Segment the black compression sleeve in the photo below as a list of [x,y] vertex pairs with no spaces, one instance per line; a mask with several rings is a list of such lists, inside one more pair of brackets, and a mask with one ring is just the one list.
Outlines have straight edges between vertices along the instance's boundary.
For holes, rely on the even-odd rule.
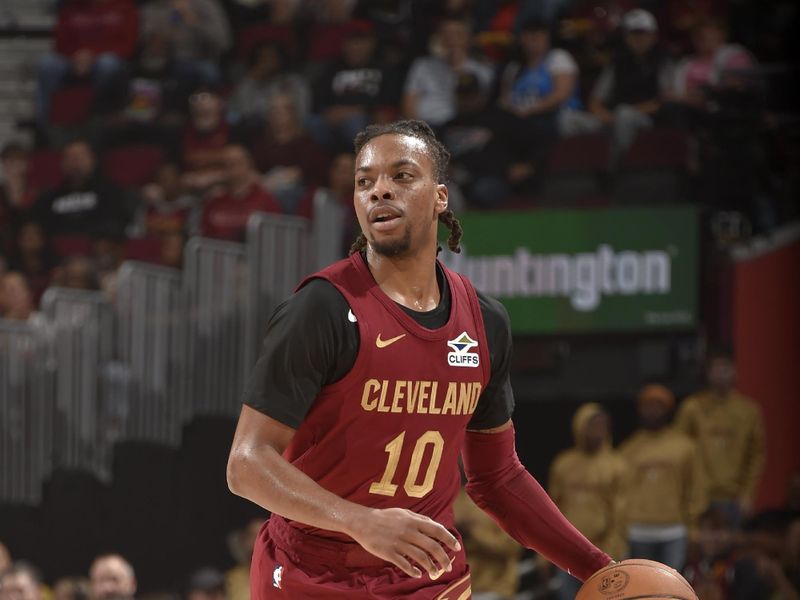
[[317,279],[310,282],[275,310],[269,322],[261,354],[246,385],[243,402],[249,406],[294,429],[299,426],[323,386],[340,379],[353,367],[358,351],[358,326],[347,318],[349,307],[343,296],[328,281]]

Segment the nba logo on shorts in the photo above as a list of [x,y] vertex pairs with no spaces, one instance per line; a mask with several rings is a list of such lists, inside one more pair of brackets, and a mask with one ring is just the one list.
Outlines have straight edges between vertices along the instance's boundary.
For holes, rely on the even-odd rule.
[[281,589],[282,585],[281,584],[283,568],[281,565],[276,565],[276,566],[273,572],[273,586],[276,588]]

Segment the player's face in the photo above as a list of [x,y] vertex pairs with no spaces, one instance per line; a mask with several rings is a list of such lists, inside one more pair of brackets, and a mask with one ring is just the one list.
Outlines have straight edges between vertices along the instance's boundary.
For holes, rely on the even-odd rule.
[[356,158],[354,204],[359,223],[372,249],[377,253],[386,256],[404,256],[428,247],[435,248],[438,217],[447,207],[447,188],[436,180],[434,164],[423,141],[411,136],[396,134],[386,134],[373,139],[364,146]]

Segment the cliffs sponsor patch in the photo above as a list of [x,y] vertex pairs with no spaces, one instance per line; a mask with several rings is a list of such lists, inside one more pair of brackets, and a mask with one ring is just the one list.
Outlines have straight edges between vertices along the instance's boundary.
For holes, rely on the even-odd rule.
[[459,367],[478,367],[480,364],[479,352],[470,352],[470,350],[478,345],[478,342],[472,339],[466,332],[463,332],[454,339],[447,342],[453,351],[447,354],[447,361],[450,366]]

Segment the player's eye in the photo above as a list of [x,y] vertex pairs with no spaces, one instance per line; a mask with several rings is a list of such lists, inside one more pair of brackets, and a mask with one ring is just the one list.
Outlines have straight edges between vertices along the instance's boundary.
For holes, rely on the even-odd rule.
[[356,182],[359,187],[363,187],[367,185],[368,181],[366,178],[362,177],[356,180]]
[[399,172],[395,177],[395,178],[400,179],[410,179],[413,177],[410,173],[406,172]]

